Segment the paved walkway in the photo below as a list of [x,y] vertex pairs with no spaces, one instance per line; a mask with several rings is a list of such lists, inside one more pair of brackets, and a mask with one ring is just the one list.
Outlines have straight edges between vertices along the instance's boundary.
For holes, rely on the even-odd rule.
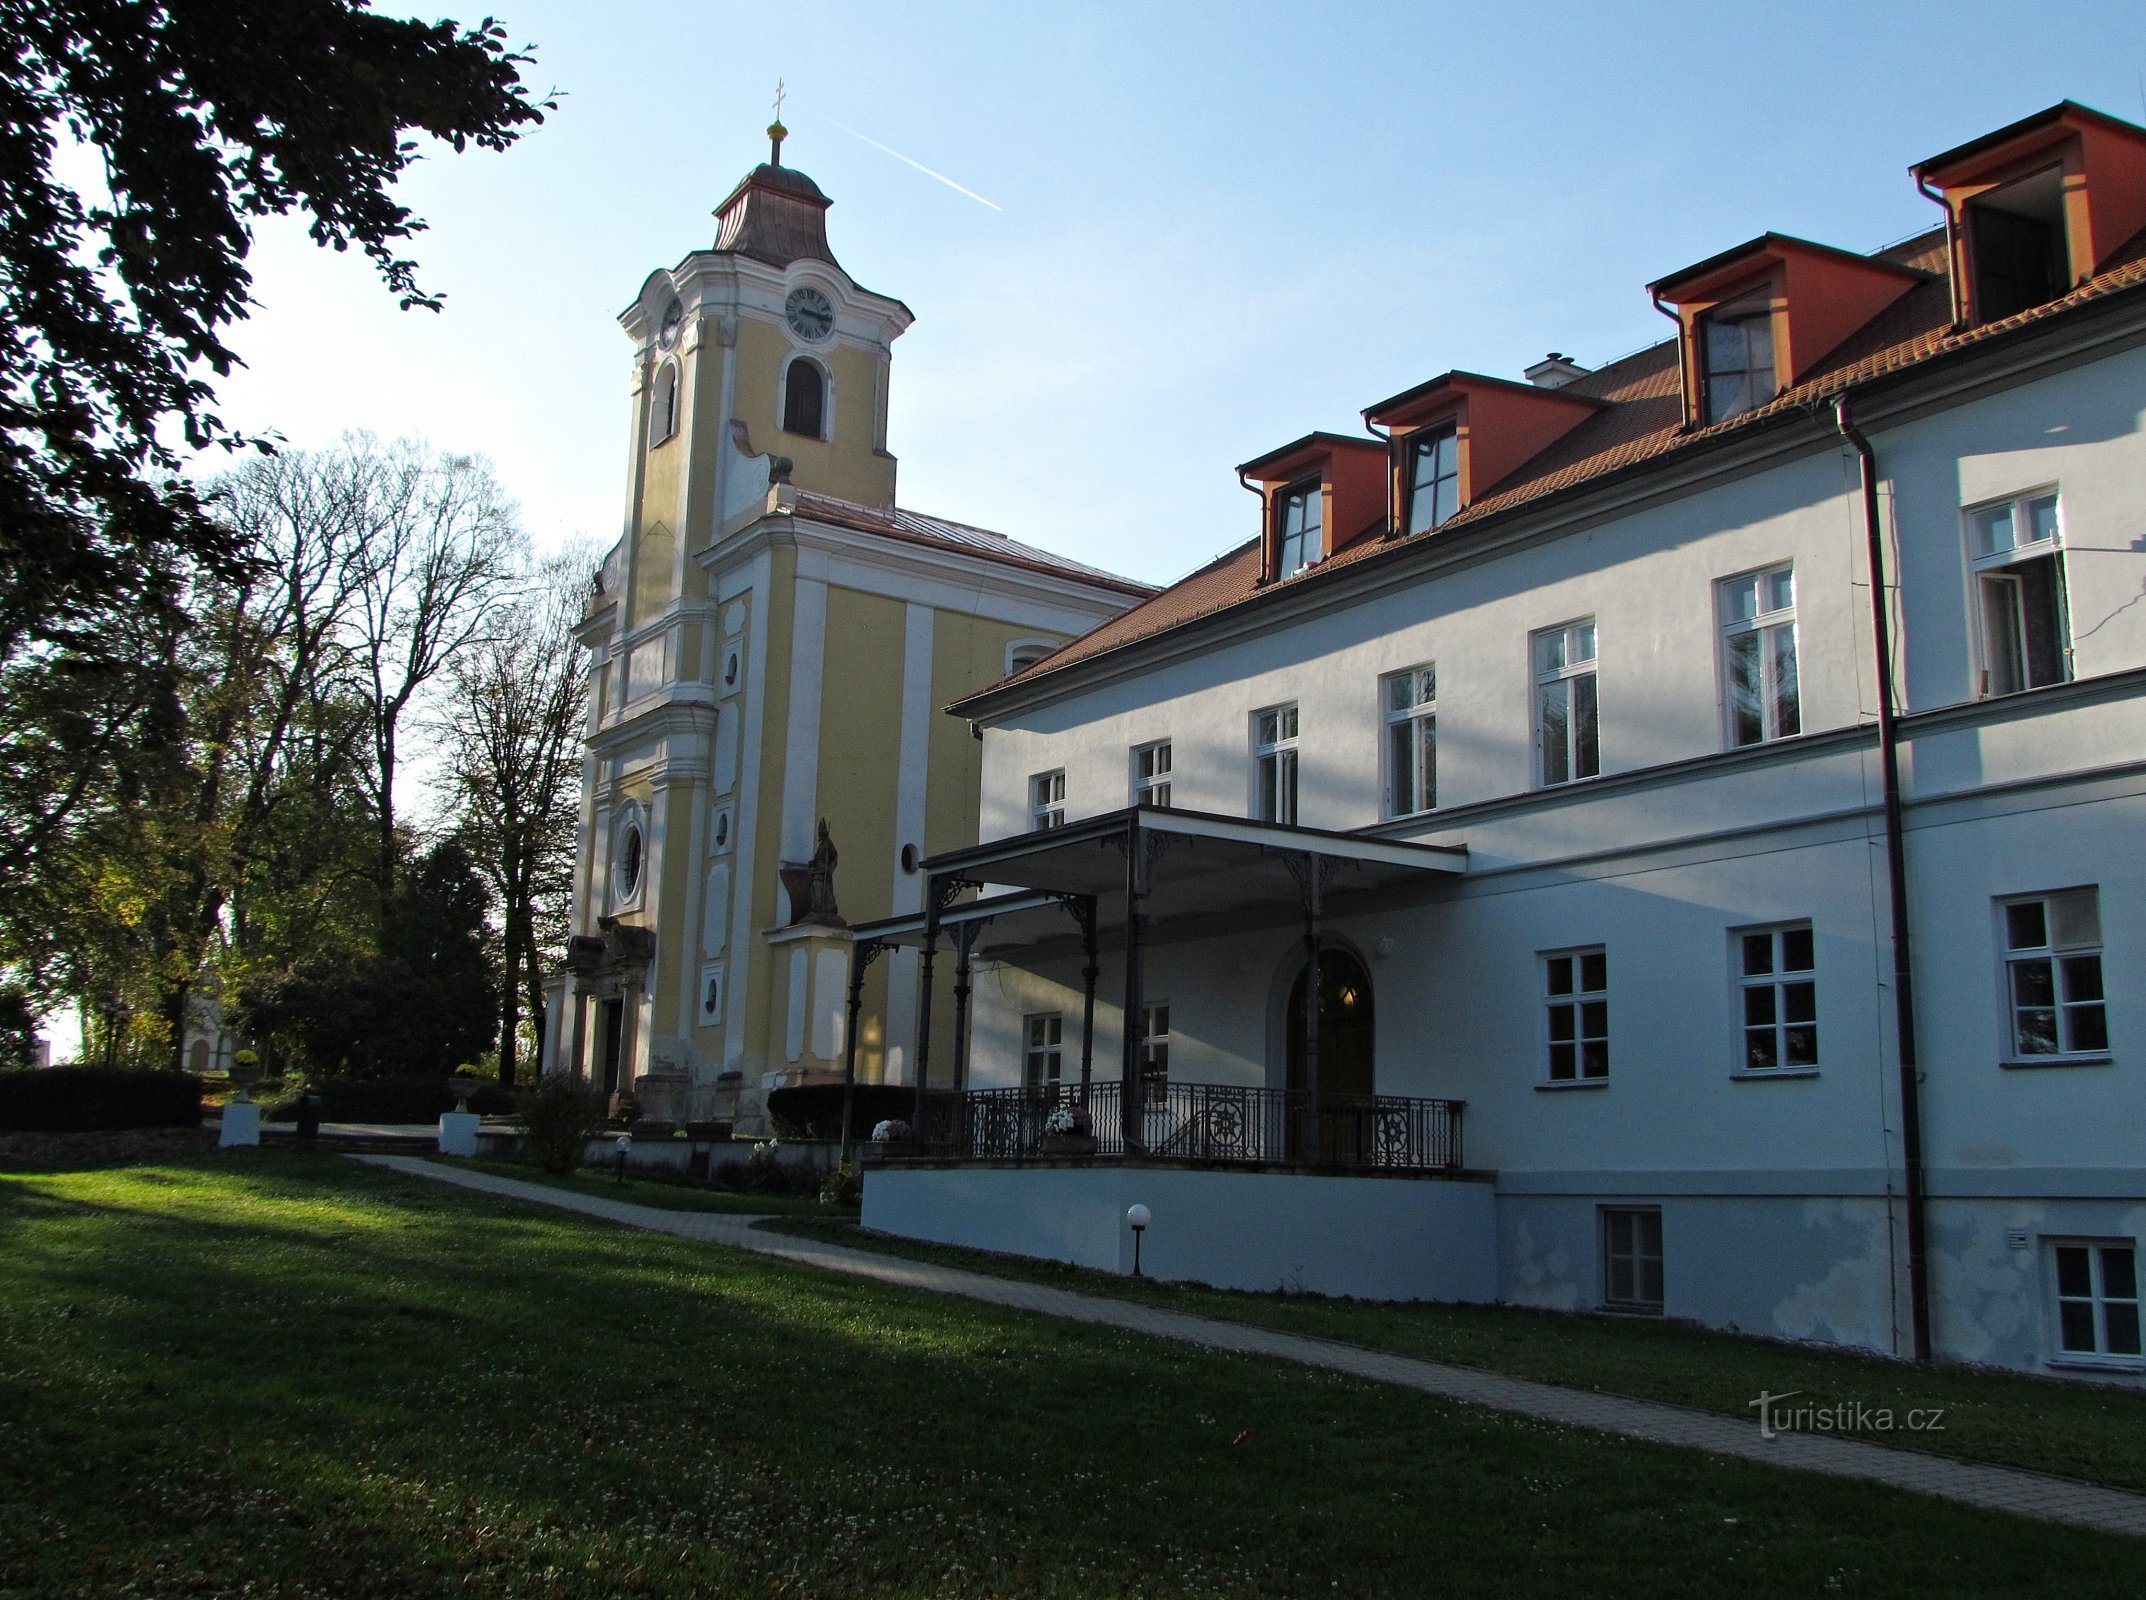
[[2146,1538],[2146,1497],[2013,1469],[1971,1463],[1816,1434],[1782,1433],[1765,1440],[1753,1421],[1525,1380],[1247,1325],[756,1230],[753,1217],[653,1209],[400,1155],[353,1156],[392,1170],[694,1240],[711,1242],[890,1284],[1081,1322],[1111,1326],[1224,1351],[1277,1358],[1536,1419],[1659,1443],[1689,1447],[1761,1463],[1865,1480],[2031,1518]]

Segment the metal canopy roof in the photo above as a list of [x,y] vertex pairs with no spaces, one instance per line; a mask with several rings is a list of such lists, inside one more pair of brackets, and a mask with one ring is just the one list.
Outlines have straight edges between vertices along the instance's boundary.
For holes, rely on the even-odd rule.
[[[1241,913],[1293,911],[1304,902],[1300,875],[1308,864],[1318,865],[1335,910],[1344,909],[1348,896],[1465,871],[1466,847],[1421,845],[1168,808],[1135,806],[1063,826],[954,850],[923,863],[934,883],[964,883],[999,891],[941,909],[938,920],[942,936],[965,923],[989,923],[977,948],[999,950],[1072,936],[1078,929],[1063,903],[1066,896],[1093,901],[1100,929],[1123,926],[1130,851],[1145,848],[1150,862],[1149,912],[1156,924]],[[924,944],[928,918],[921,911],[857,927],[858,938],[911,946]]]

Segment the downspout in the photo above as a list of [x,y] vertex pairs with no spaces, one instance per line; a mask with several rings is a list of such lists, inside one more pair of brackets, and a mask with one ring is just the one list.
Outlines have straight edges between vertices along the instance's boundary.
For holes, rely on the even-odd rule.
[[1687,430],[1692,426],[1697,413],[1692,393],[1691,380],[1692,361],[1686,347],[1686,332],[1684,319],[1679,312],[1665,305],[1658,290],[1649,289],[1654,308],[1677,325],[1677,359],[1682,410],[1679,432]]
[[1401,537],[1402,498],[1401,485],[1401,463],[1395,458],[1393,429],[1384,429],[1365,416],[1365,429],[1387,446],[1387,528],[1383,537],[1388,542]]
[[1261,552],[1259,576],[1255,587],[1264,586],[1274,580],[1269,567],[1275,558],[1272,533],[1269,523],[1269,511],[1266,490],[1249,482],[1240,471],[1237,475],[1240,486],[1261,500],[1260,529]]
[[1941,190],[1933,190],[1927,179],[1918,173],[1916,179],[1918,190],[1927,198],[1940,205],[1944,213],[1947,276],[1952,320],[1952,330],[1956,332],[1965,327],[1966,319],[1963,292],[1963,275],[1955,211]]
[[1835,399],[1836,431],[1857,452],[1875,644],[1880,744],[1900,1088],[1902,1161],[1904,1169],[1911,1326],[1915,1360],[1926,1363],[1932,1360],[1926,1230],[1926,1200],[1915,1023],[1911,971],[1911,945],[1898,748],[1899,737],[1875,455],[1872,446],[1852,420],[1850,399],[1845,394]]

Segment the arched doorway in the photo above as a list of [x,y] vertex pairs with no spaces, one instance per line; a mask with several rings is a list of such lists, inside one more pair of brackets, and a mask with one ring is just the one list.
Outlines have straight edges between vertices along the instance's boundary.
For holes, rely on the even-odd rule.
[[1330,947],[1321,953],[1318,1068],[1319,1107],[1316,1113],[1304,1092],[1308,1089],[1307,1020],[1308,962],[1293,985],[1286,1015],[1286,1087],[1291,1092],[1288,1141],[1290,1159],[1313,1159],[1330,1164],[1349,1161],[1356,1144],[1350,1107],[1366,1103],[1375,1092],[1373,994],[1368,974],[1359,960],[1346,950]]

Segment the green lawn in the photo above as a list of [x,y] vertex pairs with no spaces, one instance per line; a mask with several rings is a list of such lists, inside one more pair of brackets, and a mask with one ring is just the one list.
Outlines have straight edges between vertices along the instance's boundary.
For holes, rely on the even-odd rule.
[[732,1192],[697,1185],[628,1178],[621,1184],[614,1174],[599,1167],[586,1167],[567,1177],[552,1176],[530,1162],[487,1159],[442,1159],[442,1165],[475,1169],[496,1175],[659,1209],[729,1214],[827,1217],[829,1209],[818,1202],[816,1196]]
[[887,1238],[834,1218],[796,1218],[767,1223],[773,1229],[1001,1275],[1141,1301],[1435,1360],[1755,1419],[1750,1403],[1759,1393],[1796,1394],[1799,1406],[1860,1402],[1870,1411],[1891,1410],[1897,1423],[1911,1410],[1944,1408],[1943,1431],[1865,1433],[1874,1442],[2020,1467],[2146,1492],[2146,1393],[1957,1367],[1922,1369],[1897,1361],[1720,1333],[1652,1320],[1495,1307],[1357,1302],[1296,1295],[1242,1293],[1128,1278],[1059,1264]]
[[2146,1542],[2085,1534],[1882,1490],[1507,1418],[1326,1374],[933,1297],[491,1198],[333,1158],[258,1151],[129,1168],[0,1177],[0,1587],[5,1596],[570,1596],[1625,1595],[2130,1596],[2146,1578]]

